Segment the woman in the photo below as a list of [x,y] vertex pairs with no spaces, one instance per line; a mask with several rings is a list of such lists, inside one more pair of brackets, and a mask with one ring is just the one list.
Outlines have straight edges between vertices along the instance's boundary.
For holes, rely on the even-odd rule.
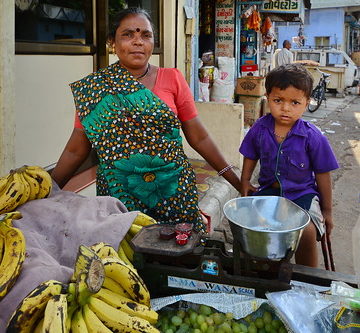
[[209,164],[229,181],[236,189],[240,191],[240,180],[218,150],[199,120],[191,92],[185,80],[179,71],[175,69],[158,68],[148,62],[154,48],[154,39],[152,23],[147,11],[137,8],[129,8],[120,13],[110,34],[110,41],[119,59],[118,62],[71,84],[77,112],[74,130],[52,174],[54,179],[62,188],[86,158],[92,147],[96,150],[99,160],[97,175],[97,195],[109,195],[119,198],[129,210],[139,210],[164,223],[175,223],[180,221],[193,222],[196,230],[204,230],[203,220],[199,211],[195,178],[192,168],[183,151],[180,129],[181,127],[188,142]]

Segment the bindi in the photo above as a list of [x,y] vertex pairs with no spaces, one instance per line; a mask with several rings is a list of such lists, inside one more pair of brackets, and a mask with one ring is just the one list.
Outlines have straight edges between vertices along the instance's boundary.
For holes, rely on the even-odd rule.
[[136,28],[136,32],[140,32],[140,28]]

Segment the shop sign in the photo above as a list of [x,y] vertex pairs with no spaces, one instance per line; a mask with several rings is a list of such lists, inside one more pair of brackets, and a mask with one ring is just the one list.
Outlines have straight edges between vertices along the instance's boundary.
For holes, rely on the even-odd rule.
[[234,0],[217,0],[216,4],[215,17],[215,56],[217,57],[221,56],[228,57],[234,57],[234,41],[235,19],[235,15]]
[[264,0],[261,10],[262,12],[281,13],[300,13],[301,9],[301,4],[302,0]]

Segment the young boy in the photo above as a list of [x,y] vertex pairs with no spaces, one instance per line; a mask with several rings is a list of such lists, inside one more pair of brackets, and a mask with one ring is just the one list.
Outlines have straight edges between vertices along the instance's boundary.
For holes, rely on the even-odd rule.
[[[338,168],[338,164],[327,139],[315,126],[301,118],[307,107],[313,86],[313,80],[310,74],[303,66],[295,64],[288,64],[276,68],[267,75],[265,84],[270,113],[256,121],[245,137],[240,147],[240,153],[244,155],[244,160],[241,178],[241,196],[249,196],[253,191],[255,195],[275,195],[284,197],[291,200],[304,209],[308,211],[312,222],[304,229],[299,246],[295,254],[296,263],[314,267],[318,265],[316,240],[320,240],[325,231],[329,236],[333,227],[332,214],[332,188],[330,171]],[[250,182],[251,177],[258,160],[260,160],[259,188],[254,187]]]

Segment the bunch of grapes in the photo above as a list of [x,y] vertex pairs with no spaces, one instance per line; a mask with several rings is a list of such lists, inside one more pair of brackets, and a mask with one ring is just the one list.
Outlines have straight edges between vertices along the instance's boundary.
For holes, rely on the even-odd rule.
[[268,311],[264,311],[261,316],[249,315],[239,320],[235,320],[232,313],[221,313],[208,306],[200,305],[197,310],[191,308],[187,310],[177,310],[169,309],[161,310],[159,314],[159,319],[157,325],[158,329],[163,333],[286,333],[287,331],[282,322]]

